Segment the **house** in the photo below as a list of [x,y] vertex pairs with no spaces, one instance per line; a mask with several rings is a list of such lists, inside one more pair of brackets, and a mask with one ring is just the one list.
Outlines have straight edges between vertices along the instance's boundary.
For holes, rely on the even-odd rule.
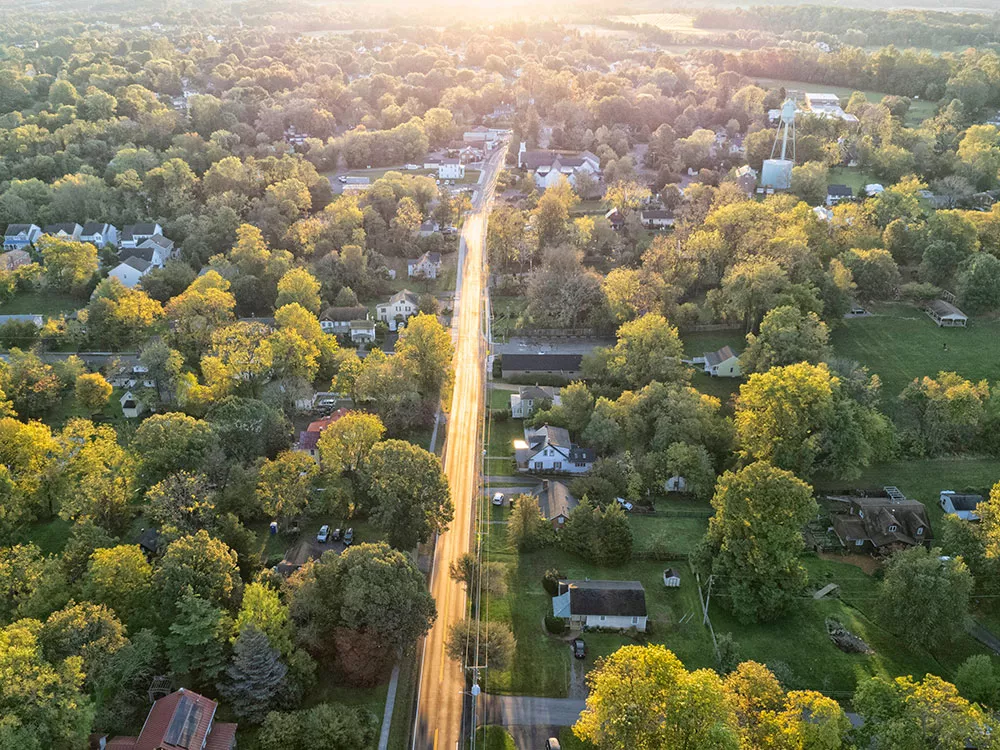
[[120,398],[120,404],[124,418],[133,419],[138,418],[145,410],[143,403],[130,391],[126,391]]
[[415,260],[411,260],[407,261],[408,276],[412,278],[417,277],[427,279],[436,279],[441,268],[441,254],[438,252],[425,252],[421,257]]
[[107,742],[105,750],[235,750],[237,724],[215,721],[218,703],[184,688],[180,689],[154,702],[138,737],[117,736]]
[[808,112],[814,116],[826,119],[837,119],[849,123],[858,123],[858,118],[854,115],[844,112],[840,102],[840,97],[832,93],[805,93],[805,101],[808,107]]
[[421,224],[418,230],[418,237],[427,237],[433,234],[439,230],[439,224],[431,219],[427,219]]
[[5,271],[11,271],[17,268],[30,263],[31,259],[27,251],[20,249],[14,249],[0,254],[0,270]]
[[752,196],[756,188],[758,175],[756,171],[748,165],[744,165],[735,170],[734,175],[736,183],[742,192],[748,196]]
[[300,432],[298,442],[295,446],[295,450],[306,453],[319,464],[318,441],[323,431],[350,411],[345,408],[340,408],[328,416],[310,423],[305,430]]
[[653,229],[662,229],[669,228],[674,226],[675,220],[672,212],[665,209],[651,209],[640,211],[640,221],[646,228]]
[[423,168],[426,170],[438,170],[442,162],[443,158],[441,157],[435,157],[429,156],[424,159]]
[[954,515],[965,521],[980,521],[980,516],[976,511],[977,507],[984,499],[982,495],[957,493],[951,490],[942,490],[939,496],[940,507],[947,515]]
[[137,249],[155,248],[161,255],[165,259],[169,258],[175,254],[175,245],[174,241],[159,234],[157,234],[143,241],[137,245]]
[[137,543],[149,561],[160,553],[161,539],[159,531],[154,528],[147,528],[142,530]]
[[71,241],[80,241],[80,237],[82,233],[83,229],[80,225],[74,222],[67,222],[65,223],[58,223],[46,225],[43,230],[43,234],[62,240]]
[[927,543],[933,537],[925,506],[918,501],[906,498],[897,488],[892,486],[884,488],[884,495],[868,497],[832,497],[831,499],[845,504],[845,511],[831,513],[832,528],[842,545],[864,548],[874,552],[890,552],[898,549]]
[[925,309],[927,313],[935,322],[940,327],[966,327],[968,318],[964,313],[951,303],[938,299],[928,303]]
[[31,224],[9,224],[6,229],[3,242],[3,247],[4,251],[21,250],[32,245],[38,240],[42,233],[41,229],[37,225]]
[[494,143],[498,136],[498,131],[484,126],[479,126],[471,130],[463,133],[463,142],[468,143],[477,143],[485,145]]
[[443,158],[438,168],[438,179],[461,179],[465,177],[465,166],[459,158]]
[[143,242],[156,235],[162,235],[162,227],[157,223],[142,223],[144,224],[126,225],[120,237],[119,243],[122,248],[134,248],[139,246]]
[[536,493],[541,514],[550,522],[554,530],[559,531],[565,523],[571,511],[579,504],[579,500],[570,493],[567,486],[561,482],[547,479],[542,481],[542,485]]
[[878,195],[884,192],[885,190],[884,186],[878,183],[871,183],[865,185],[864,190],[866,196],[871,197]]
[[350,322],[350,337],[352,342],[366,344],[375,341],[375,321],[367,319],[361,319],[359,320],[354,320]]
[[107,376],[108,382],[116,388],[133,389],[140,385],[145,388],[155,388],[157,384],[155,379],[149,376],[149,368],[142,364],[138,363],[133,359],[132,363],[121,363],[116,370]]
[[526,418],[532,416],[539,404],[546,401],[554,405],[560,404],[561,400],[555,388],[536,386],[520,386],[518,393],[511,394],[510,399],[511,414],[513,418]]
[[143,259],[130,256],[109,272],[109,278],[116,278],[127,288],[134,288],[147,273],[154,267],[152,263]]
[[418,296],[409,290],[404,289],[390,297],[388,302],[376,304],[376,316],[378,320],[388,324],[390,331],[396,331],[399,325],[418,312]]
[[640,632],[645,632],[647,627],[647,613],[644,588],[639,581],[569,580],[559,582],[558,594],[553,599],[553,616],[568,620],[571,628],[591,628],[624,630],[634,628]]
[[694,363],[704,363],[704,372],[710,375],[720,377],[741,377],[741,372],[738,353],[729,346],[725,346],[718,351],[705,353],[701,358],[694,358]]
[[351,330],[351,321],[368,319],[368,308],[360,306],[333,306],[326,309],[322,314],[319,320],[322,330],[327,333],[337,335],[348,335]]
[[519,471],[580,474],[585,473],[591,469],[595,456],[592,450],[582,448],[571,442],[568,429],[546,425],[536,428],[524,428],[524,440],[514,440],[515,458]]
[[589,151],[574,153],[547,151],[529,151],[522,141],[518,155],[518,167],[532,173],[537,188],[546,189],[555,185],[564,177],[575,187],[577,175],[587,172],[596,178],[600,172],[600,159]]
[[686,491],[686,480],[685,476],[675,475],[667,479],[664,483],[664,488],[666,492],[680,492],[682,493]]
[[135,248],[125,248],[119,251],[118,256],[119,261],[123,262],[130,258],[136,258],[147,262],[153,267],[158,268],[162,268],[165,264],[170,254],[160,246],[154,243],[150,244],[150,240],[145,242],[143,247]]
[[844,200],[849,200],[853,198],[853,190],[849,186],[838,184],[833,184],[828,186],[826,202],[827,207],[832,206]]
[[833,220],[834,216],[832,209],[822,206],[815,206],[812,210],[818,220],[830,223]]
[[580,376],[582,364],[582,355],[578,354],[502,354],[501,359],[502,375],[504,379],[514,376],[533,376],[539,374],[550,374],[559,375],[570,379]]
[[87,222],[83,226],[80,236],[80,241],[92,244],[99,248],[102,248],[108,245],[115,246],[118,244],[118,231],[116,227],[107,223],[97,222]]
[[23,323],[30,322],[40,329],[44,324],[44,319],[42,315],[28,314],[10,314],[8,315],[0,315],[0,326],[10,323]]

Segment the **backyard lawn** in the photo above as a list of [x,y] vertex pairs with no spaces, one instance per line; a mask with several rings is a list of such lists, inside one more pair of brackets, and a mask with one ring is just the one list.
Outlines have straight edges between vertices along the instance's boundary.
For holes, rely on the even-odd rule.
[[855,196],[863,196],[865,186],[869,184],[880,184],[881,180],[874,175],[863,171],[857,168],[845,167],[836,167],[829,170],[828,179],[828,184],[840,184],[845,185],[851,188]]
[[86,302],[72,296],[49,290],[33,292],[23,292],[16,295],[10,300],[0,303],[0,314],[5,315],[37,314],[47,317],[51,317],[73,312],[86,306]]
[[866,366],[882,379],[884,400],[889,403],[896,399],[905,386],[915,378],[935,375],[941,371],[953,371],[972,380],[1000,381],[1000,358],[991,355],[1000,339],[1000,321],[980,318],[970,319],[967,329],[945,329],[937,327],[925,313],[913,307],[900,304],[871,306],[874,317],[848,319],[831,334],[831,342],[837,356],[855,360]]
[[513,464],[513,458],[514,454],[513,441],[524,437],[523,420],[504,418],[500,419],[494,418],[491,423],[487,453],[487,470],[490,475],[513,476],[515,472]]

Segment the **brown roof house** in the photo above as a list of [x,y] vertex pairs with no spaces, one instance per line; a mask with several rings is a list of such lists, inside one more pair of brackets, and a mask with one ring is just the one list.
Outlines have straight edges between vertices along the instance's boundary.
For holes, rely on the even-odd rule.
[[214,722],[218,706],[216,702],[184,688],[180,689],[156,701],[153,705],[138,737],[117,736],[106,743],[106,750],[235,750],[237,723]]
[[567,486],[561,482],[547,479],[542,481],[542,486],[537,493],[539,508],[542,514],[552,525],[555,530],[560,530],[565,523],[571,511],[579,504],[579,500],[570,493]]
[[559,583],[558,595],[553,598],[553,616],[568,620],[571,628],[617,629],[624,630],[634,628],[645,633],[647,626],[647,614],[644,587],[637,581],[567,580]]
[[829,499],[844,503],[845,510],[831,514],[831,520],[834,531],[844,546],[852,546],[874,552],[881,553],[928,543],[933,537],[925,506],[919,501],[908,499],[896,487],[885,487],[883,495],[871,497],[833,497]]

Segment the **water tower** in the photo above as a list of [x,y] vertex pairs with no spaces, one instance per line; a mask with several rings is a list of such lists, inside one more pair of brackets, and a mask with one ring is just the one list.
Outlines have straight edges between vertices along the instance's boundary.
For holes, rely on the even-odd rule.
[[[763,161],[763,166],[761,176],[761,187],[783,190],[791,188],[791,175],[795,160],[795,123],[796,105],[793,99],[789,98],[784,101],[781,111],[781,118],[777,134],[772,149],[771,158]],[[780,158],[775,158],[779,143],[781,143]],[[789,142],[791,146],[791,159],[787,158]]]

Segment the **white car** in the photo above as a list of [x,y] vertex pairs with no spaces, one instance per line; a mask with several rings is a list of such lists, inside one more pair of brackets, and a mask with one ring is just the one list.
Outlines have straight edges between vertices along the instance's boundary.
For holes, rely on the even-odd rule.
[[492,498],[492,504],[496,506],[501,506],[504,501],[504,495],[500,492],[496,492]]
[[617,496],[616,501],[625,511],[632,511],[634,507],[632,503],[627,501],[623,498]]
[[323,525],[320,529],[317,535],[317,542],[322,543],[328,543],[330,534],[330,529],[329,525]]

